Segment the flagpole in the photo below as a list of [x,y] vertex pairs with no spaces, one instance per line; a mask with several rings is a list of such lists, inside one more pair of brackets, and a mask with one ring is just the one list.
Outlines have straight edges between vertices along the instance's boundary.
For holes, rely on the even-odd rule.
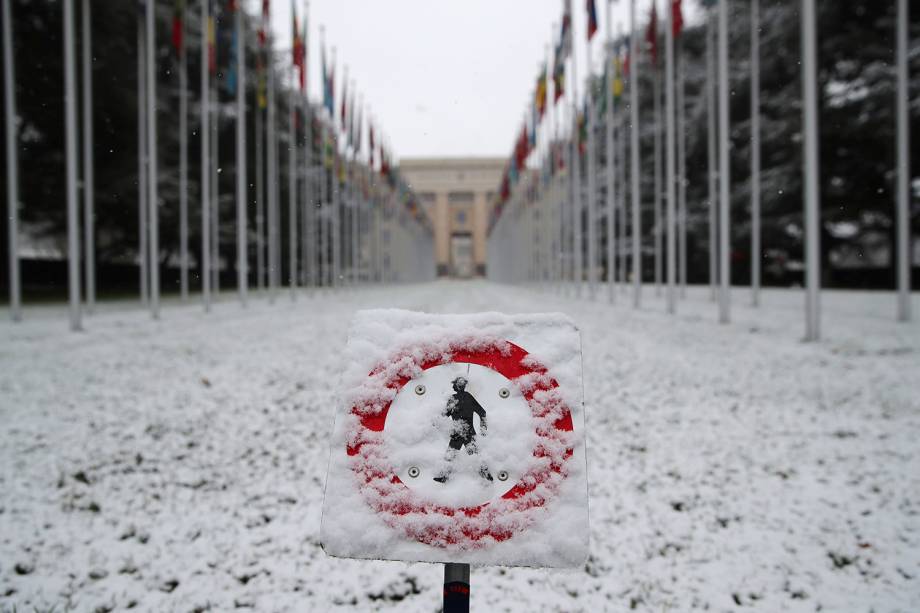
[[[257,290],[265,290],[265,260],[264,256],[265,244],[264,235],[265,229],[264,170],[264,123],[261,96],[261,82],[260,80],[255,109],[254,128],[256,141],[255,146],[255,176],[256,228],[256,278]],[[258,78],[265,79],[264,72]]]
[[[353,144],[352,190],[353,198],[352,225],[352,280],[354,285],[358,285],[360,281],[359,267],[360,245],[360,225],[359,221],[360,211],[360,200],[354,174],[358,173],[358,154],[359,144],[356,140]],[[352,122],[360,122],[362,118],[353,116],[356,108],[352,107]],[[354,124],[351,129],[356,139],[359,137]],[[363,100],[359,95],[358,102],[358,109],[362,103]]]
[[[558,23],[553,23],[551,27],[551,41],[548,52],[549,59],[547,66],[547,84],[548,130],[550,141],[551,173],[551,196],[550,209],[554,231],[552,252],[551,271],[551,278],[554,291],[558,293],[562,292],[563,271],[562,262],[562,241],[563,229],[559,189],[558,162],[556,158],[558,135],[558,123],[556,119],[556,109],[557,105],[556,90],[557,84],[554,77],[556,72],[556,60],[553,52],[557,47],[553,37],[558,27]],[[553,85],[553,92],[551,98],[549,94],[549,85],[551,81]]]
[[80,257],[77,176],[76,87],[75,79],[74,42],[74,27],[73,2],[64,2],[63,29],[63,48],[65,67],[65,128],[66,150],[66,184],[68,247],[68,282],[70,325],[72,331],[82,330],[80,296]]
[[586,42],[586,62],[587,80],[586,97],[588,102],[587,115],[585,119],[587,130],[587,145],[588,149],[586,160],[588,165],[587,180],[587,206],[585,207],[587,216],[587,272],[589,292],[589,298],[594,301],[596,294],[596,197],[595,130],[595,108],[593,74],[591,46],[591,37],[588,35]]
[[673,33],[673,8],[667,7],[665,21],[665,99],[666,131],[665,151],[666,169],[666,228],[667,285],[666,292],[667,312],[672,314],[676,312],[676,264],[675,207],[676,203],[675,134],[674,38]]
[[728,0],[719,0],[718,49],[719,90],[719,108],[720,216],[719,222],[720,236],[720,282],[719,319],[720,323],[728,323],[730,319],[730,236],[730,189],[729,158],[730,148],[729,115],[728,18]]
[[820,337],[820,241],[819,226],[820,220],[818,175],[819,171],[818,144],[818,125],[815,28],[816,30],[815,0],[802,0],[801,24],[802,37],[803,121],[805,135],[803,143],[804,153],[804,189],[806,290],[806,316],[805,341],[817,341]]
[[[302,181],[300,187],[300,279],[300,284],[306,288],[310,288],[310,183],[311,179],[310,168],[310,153],[308,145],[311,131],[310,108],[308,103],[306,86],[303,87],[300,99],[300,108],[304,123],[303,149],[300,164]],[[306,70],[306,58],[304,58],[304,70]],[[306,38],[304,38],[304,43],[306,47]]]
[[608,291],[608,300],[611,304],[615,302],[615,254],[616,244],[615,233],[616,229],[615,216],[615,195],[616,191],[615,170],[614,114],[613,109],[615,101],[613,89],[615,76],[611,70],[614,51],[612,35],[612,0],[608,0],[605,15],[606,45],[604,57],[605,85],[607,89],[605,95],[608,102],[606,106],[605,129],[606,171],[607,188],[606,201],[607,264],[605,268]]
[[[553,93],[551,98],[547,92],[547,105],[549,105],[549,130],[551,141],[551,158],[552,170],[551,179],[553,188],[551,208],[555,226],[554,241],[553,278],[555,292],[561,294],[563,290],[563,239],[564,233],[560,186],[559,165],[555,155],[558,150],[559,133],[559,124],[557,116],[557,85],[555,77],[557,60],[554,53],[550,53],[551,60],[548,70],[552,67],[552,72],[548,72],[547,90],[551,81],[553,85]],[[553,37],[558,27],[558,23],[553,23],[551,27],[551,49],[555,52],[558,48],[557,43]]]
[[761,184],[760,115],[760,81],[759,0],[751,0],[751,24],[750,28],[751,48],[751,177],[751,275],[752,305],[756,307],[760,305],[761,273],[761,197],[760,188]]
[[248,287],[248,258],[246,200],[247,202],[246,133],[246,112],[245,95],[246,83],[245,79],[246,73],[245,55],[246,41],[243,25],[243,8],[241,4],[236,9],[235,21],[237,41],[236,49],[237,79],[236,87],[237,91],[236,145],[237,149],[237,166],[236,170],[237,186],[237,270],[238,292],[241,305],[246,306]]
[[210,137],[211,139],[212,162],[211,171],[212,190],[211,223],[211,242],[212,252],[211,259],[212,267],[209,273],[212,277],[212,288],[215,299],[219,297],[221,287],[220,270],[220,179],[221,173],[219,139],[221,112],[219,85],[216,76],[212,85],[212,97],[215,103],[212,107],[214,118]]
[[[297,235],[296,231],[297,221],[297,155],[296,132],[296,104],[293,96],[289,94],[288,101],[289,132],[288,157],[288,224],[289,256],[288,260],[289,272],[289,289],[291,300],[295,302],[297,283],[296,279],[297,271]],[[295,81],[297,76],[293,74],[297,67],[292,65],[292,75]]]
[[188,267],[189,263],[188,250],[188,136],[188,93],[187,72],[186,21],[185,6],[183,2],[182,7],[179,59],[179,70],[180,90],[179,107],[180,172],[179,183],[180,226],[179,238],[180,242],[180,292],[182,303],[186,302],[188,298]]
[[617,161],[617,180],[620,186],[617,205],[619,217],[618,232],[619,230],[618,251],[619,280],[621,284],[621,292],[628,293],[627,268],[627,258],[624,249],[628,249],[626,240],[628,211],[627,210],[627,158],[626,154],[627,138],[626,102],[625,97],[617,114],[616,125],[618,150]]
[[909,192],[910,169],[909,148],[908,81],[908,8],[906,0],[897,0],[896,40],[897,58],[896,122],[897,142],[897,248],[897,289],[898,293],[897,314],[898,321],[906,322],[912,319],[910,294],[911,278]]
[[301,282],[307,289],[313,285],[312,280],[313,266],[311,258],[313,243],[311,234],[313,225],[312,218],[312,158],[310,150],[310,143],[312,143],[312,118],[306,90],[304,90],[301,102],[305,133],[303,141],[302,163],[303,173],[303,180],[301,188],[302,208],[301,243]]
[[18,247],[19,233],[18,226],[19,182],[18,159],[18,130],[16,124],[15,66],[12,38],[13,34],[11,2],[2,1],[5,118],[7,170],[7,188],[9,283],[9,298],[11,319],[15,322],[21,321],[21,300],[20,267],[18,257]]
[[662,139],[661,120],[661,76],[657,59],[658,30],[655,26],[655,51],[652,69],[653,74],[654,118],[653,134],[654,142],[654,191],[653,198],[655,231],[654,235],[655,245],[654,261],[655,269],[654,275],[656,296],[661,296],[662,290],[663,238],[664,234],[663,230],[661,204],[661,185],[662,175],[661,152]]
[[305,135],[303,147],[303,156],[305,172],[303,187],[304,218],[303,235],[303,255],[304,285],[308,287],[315,287],[316,283],[315,270],[315,221],[313,159],[312,153],[313,133],[313,115],[309,100],[309,1],[304,1],[304,13],[303,61],[305,74],[302,90],[302,101],[305,126]]
[[677,117],[676,121],[677,131],[677,197],[678,209],[677,216],[678,238],[678,270],[679,298],[686,298],[687,276],[687,246],[686,157],[685,82],[684,74],[685,68],[683,37],[678,37],[675,41],[675,64]]
[[94,170],[93,147],[93,116],[92,54],[91,11],[90,0],[82,0],[82,29],[83,39],[82,43],[83,101],[83,153],[84,239],[84,274],[86,286],[86,312],[91,315],[95,308],[96,286],[94,232]]
[[157,125],[156,106],[155,6],[153,0],[148,0],[146,10],[147,42],[147,69],[148,85],[147,89],[148,103],[147,123],[148,131],[149,197],[148,204],[151,264],[150,269],[151,293],[151,314],[154,319],[159,318],[160,283],[159,270],[158,195]]
[[[147,145],[146,114],[147,110],[146,79],[146,40],[144,18],[143,13],[139,10],[137,17],[137,43],[138,59],[137,74],[138,90],[137,94],[138,124],[138,238],[140,289],[141,301],[144,307],[149,306],[149,254],[147,220],[147,182],[148,178],[147,159]],[[143,4],[138,6],[143,9]]]
[[[326,164],[327,155],[326,150],[327,135],[325,122],[321,120],[319,125],[321,133],[321,163],[319,174],[321,181],[318,194],[320,205],[317,214],[317,240],[319,248],[318,259],[318,277],[320,286],[326,288],[328,266],[327,257],[327,235],[326,218],[329,180]],[[324,91],[327,84],[323,83]]]
[[266,59],[267,80],[266,87],[267,108],[266,115],[267,179],[266,183],[267,193],[268,220],[267,237],[267,252],[269,299],[272,304],[276,298],[278,286],[279,262],[277,249],[278,229],[278,174],[276,124],[276,100],[274,78],[273,36],[269,27],[266,33],[267,48]]
[[717,125],[716,116],[717,96],[715,78],[715,60],[713,16],[710,11],[706,11],[706,58],[707,122],[708,184],[709,242],[709,274],[710,300],[715,301],[717,296],[716,287],[718,280],[718,251],[716,242],[717,228],[718,173],[717,144]]
[[635,0],[631,0],[630,4],[631,34],[630,39],[631,53],[630,80],[631,157],[632,205],[632,228],[633,238],[632,243],[633,267],[634,307],[638,308],[641,303],[641,234],[640,201],[639,152],[639,148],[638,73],[639,58],[638,53],[637,26],[635,11]]
[[[332,279],[331,286],[335,288],[340,286],[341,258],[341,238],[340,234],[341,228],[340,220],[341,214],[341,188],[338,175],[340,169],[336,167],[336,163],[341,164],[339,149],[338,134],[335,116],[335,108],[333,104],[332,113],[332,127],[334,156],[333,161],[332,202],[331,238],[332,246]],[[336,49],[332,47],[332,57],[333,75],[335,65]],[[347,67],[342,81],[343,85],[347,82]]]
[[[572,227],[573,235],[573,277],[575,296],[580,298],[582,294],[583,276],[583,235],[583,211],[581,177],[581,157],[579,147],[580,134],[577,120],[578,116],[578,88],[576,46],[571,43],[572,81],[572,106],[574,130],[573,134],[572,173],[573,197],[573,223]],[[574,40],[574,19],[571,23],[572,30],[570,35]]]
[[211,305],[210,282],[210,213],[210,154],[209,150],[210,138],[209,115],[210,117],[209,100],[210,86],[209,81],[210,59],[210,31],[211,18],[209,14],[209,0],[202,0],[201,5],[201,71],[200,75],[201,87],[200,135],[201,141],[201,214],[202,231],[201,244],[201,263],[199,267],[202,287],[202,298],[204,309],[208,313]]

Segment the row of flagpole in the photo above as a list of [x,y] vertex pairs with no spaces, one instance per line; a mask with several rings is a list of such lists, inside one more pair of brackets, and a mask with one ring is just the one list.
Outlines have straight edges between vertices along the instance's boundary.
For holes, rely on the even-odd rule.
[[[602,96],[595,96],[595,77],[591,61],[591,41],[598,28],[595,1],[586,0],[586,46],[588,73],[583,112],[579,114],[570,0],[563,0],[563,18],[553,63],[553,105],[569,90],[572,114],[568,135],[559,136],[551,127],[540,131],[539,143],[529,146],[519,136],[502,180],[497,205],[489,222],[490,277],[504,282],[547,281],[579,297],[586,281],[590,298],[596,297],[601,240],[597,229],[599,188],[596,135],[600,123],[596,108],[598,98],[606,103],[604,183],[609,300],[615,300],[617,278],[625,286],[631,280],[634,307],[642,304],[642,247],[638,77],[640,58],[636,0],[629,0],[630,35],[615,42],[610,25],[612,0],[608,0]],[[686,296],[687,270],[686,131],[683,70],[676,70],[676,63],[685,61],[679,37],[683,28],[682,0],[666,0],[664,80],[664,186],[661,190],[660,147],[660,93],[657,54],[658,36],[656,0],[653,4],[646,37],[653,73],[654,103],[654,279],[657,292],[664,285],[667,312],[676,313],[678,300]],[[729,47],[729,8],[727,0],[701,0],[706,21],[706,81],[709,233],[709,280],[720,323],[731,320],[731,219]],[[816,53],[816,0],[801,0],[802,55],[805,294],[805,340],[820,338],[820,214]],[[910,294],[907,51],[907,0],[897,0],[896,54],[897,58],[897,187],[896,191],[897,319],[910,320]],[[751,133],[751,305],[759,307],[761,286],[760,37],[760,0],[750,0]],[[531,121],[534,126],[542,122],[547,93],[545,68],[538,79]],[[628,74],[628,117],[619,102],[621,65]],[[617,173],[625,174],[626,160],[616,153],[625,145],[624,131],[629,131],[630,186]],[[534,231],[535,219],[554,220],[557,230]],[[565,148],[568,165],[557,162],[556,148]],[[572,86],[566,87],[564,71],[571,59]],[[627,190],[631,197],[631,214],[620,197]],[[632,222],[628,251],[624,242],[628,220]],[[586,170],[580,170],[581,150],[586,146]],[[533,257],[521,257],[516,248],[533,250]],[[662,190],[665,202],[664,224],[659,213]],[[628,280],[623,267],[628,258],[633,266]],[[529,267],[507,263],[515,259],[534,264]],[[534,150],[550,160],[535,160]],[[629,46],[625,60],[621,58],[624,46]]]
[[[415,197],[392,162],[388,144],[368,117],[368,154],[361,160],[364,112],[353,90],[350,99],[342,82],[341,127],[335,119],[335,50],[327,67],[322,29],[322,106],[312,106],[307,89],[307,3],[303,9],[303,31],[297,25],[296,8],[292,0],[292,72],[300,71],[299,86],[288,92],[288,282],[294,299],[297,288],[430,279],[433,274],[433,239],[430,225]],[[246,305],[249,286],[249,183],[247,177],[247,116],[255,115],[256,153],[256,287],[267,287],[273,301],[281,284],[281,237],[279,125],[270,0],[263,0],[259,33],[256,105],[246,105],[247,18],[239,0],[228,0],[224,14],[232,16],[231,66],[223,78],[235,95],[237,293],[240,303]],[[75,62],[75,2],[61,2],[64,40],[68,297],[71,329],[81,330],[83,310],[91,314],[96,301],[95,222],[94,200],[91,0],[82,0],[83,227],[85,306],[81,296],[78,184],[77,77]],[[138,256],[141,300],[156,319],[160,312],[159,175],[158,162],[156,0],[138,1]],[[201,159],[200,195],[201,233],[200,275],[202,304],[207,312],[220,289],[218,133],[221,107],[217,86],[217,0],[200,0],[201,42],[200,117]],[[13,321],[21,319],[21,281],[19,272],[18,181],[18,146],[11,0],[3,0],[3,43],[9,232],[10,311]],[[185,302],[189,296],[188,92],[185,0],[175,0],[172,31],[179,77],[179,175],[180,299]],[[321,135],[319,159],[313,159],[314,116]],[[374,156],[379,145],[379,179]],[[303,139],[297,131],[302,117]]]

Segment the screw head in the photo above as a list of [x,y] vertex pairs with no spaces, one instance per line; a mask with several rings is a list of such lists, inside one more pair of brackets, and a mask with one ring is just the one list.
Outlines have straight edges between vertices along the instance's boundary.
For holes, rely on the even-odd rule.
[[498,393],[500,398],[505,399],[509,397],[510,395],[510,391],[506,388],[501,388]]
[[497,477],[500,481],[506,481],[509,477],[509,475],[507,471],[503,470],[498,472]]
[[419,395],[424,395],[426,391],[426,387],[421,384],[417,384],[414,389],[416,394]]
[[412,478],[417,478],[420,474],[420,470],[418,467],[412,466],[408,468],[408,475]]

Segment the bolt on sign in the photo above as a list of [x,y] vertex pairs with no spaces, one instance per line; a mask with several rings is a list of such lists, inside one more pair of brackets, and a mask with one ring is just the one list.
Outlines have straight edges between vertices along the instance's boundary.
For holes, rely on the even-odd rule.
[[346,361],[332,439],[322,518],[321,543],[328,554],[342,557],[416,561],[563,567],[582,565],[588,556],[588,512],[580,336],[573,322],[563,315],[505,315],[501,314],[435,315],[394,310],[359,311],[352,324],[345,353]]

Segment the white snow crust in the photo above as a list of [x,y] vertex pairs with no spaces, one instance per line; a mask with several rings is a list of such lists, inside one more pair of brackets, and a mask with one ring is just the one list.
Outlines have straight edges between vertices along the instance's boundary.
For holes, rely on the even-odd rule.
[[253,295],[244,310],[229,295],[206,316],[198,305],[165,301],[160,322],[132,303],[99,304],[84,333],[68,333],[64,307],[30,307],[21,325],[0,312],[0,611],[254,611],[391,611],[432,613],[440,608],[443,567],[438,564],[356,560],[326,556],[320,545],[321,507],[348,324],[357,310],[384,306],[430,312],[563,312],[582,330],[590,522],[590,559],[576,570],[476,565],[472,573],[473,611],[646,612],[702,611],[911,613],[920,608],[920,323],[897,324],[892,293],[823,291],[822,342],[803,343],[802,291],[766,290],[759,309],[751,309],[748,289],[732,293],[732,324],[720,326],[707,289],[691,287],[676,316],[666,315],[664,299],[645,287],[642,308],[634,310],[630,294],[617,292],[617,305],[609,306],[603,291],[595,302],[482,282],[440,283],[299,296],[295,304],[282,294],[273,304]]

